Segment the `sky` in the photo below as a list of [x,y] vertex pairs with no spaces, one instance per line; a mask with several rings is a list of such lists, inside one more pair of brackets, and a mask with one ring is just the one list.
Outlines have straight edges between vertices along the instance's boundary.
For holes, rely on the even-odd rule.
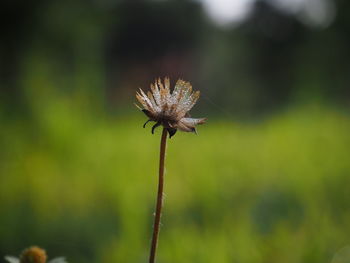
[[[294,14],[300,21],[309,26],[322,27],[328,26],[334,19],[336,12],[335,6],[332,0],[267,0],[278,8],[288,13]],[[219,25],[225,26],[228,25],[233,25],[237,24],[245,19],[249,13],[255,1],[256,0],[197,0],[203,4],[206,11],[213,21]]]

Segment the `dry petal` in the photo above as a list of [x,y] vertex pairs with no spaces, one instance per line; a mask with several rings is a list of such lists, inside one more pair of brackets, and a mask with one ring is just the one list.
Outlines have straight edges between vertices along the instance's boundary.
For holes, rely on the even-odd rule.
[[140,88],[140,93],[136,92],[136,97],[142,106],[141,110],[146,114],[149,119],[148,121],[153,121],[157,123],[152,128],[152,132],[157,126],[161,125],[168,130],[170,136],[174,135],[177,129],[187,132],[195,132],[195,127],[196,125],[205,123],[206,118],[193,119],[195,118],[183,118],[190,115],[188,113],[196,103],[200,95],[200,91],[192,92],[192,87],[190,83],[180,79],[177,81],[173,92],[170,91],[170,82],[169,78],[164,78],[164,85],[158,77],[154,84],[151,84],[151,91],[147,91],[147,96]]

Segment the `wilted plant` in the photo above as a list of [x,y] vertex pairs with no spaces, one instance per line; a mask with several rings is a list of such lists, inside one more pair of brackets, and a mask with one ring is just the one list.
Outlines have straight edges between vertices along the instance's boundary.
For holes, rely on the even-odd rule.
[[165,77],[164,86],[160,79],[156,80],[154,84],[151,84],[151,91],[147,92],[147,96],[140,88],[140,93],[136,92],[136,98],[141,104],[143,108],[136,106],[149,118],[143,126],[145,128],[146,124],[151,121],[157,122],[152,126],[152,135],[155,128],[162,125],[163,129],[161,138],[160,149],[159,176],[155,217],[153,231],[149,263],[154,263],[157,245],[163,197],[164,171],[165,154],[166,150],[167,132],[170,138],[176,134],[177,130],[188,132],[196,132],[196,125],[205,123],[206,119],[202,118],[196,119],[190,118],[188,113],[195,104],[199,97],[200,93],[199,91],[193,92],[191,84],[182,80],[178,80],[173,91],[170,91],[170,79]]
[[[47,261],[47,255],[45,250],[41,248],[36,246],[32,246],[24,250],[21,254],[19,258],[12,256],[5,256],[5,259],[10,263],[46,263]],[[64,257],[57,257],[47,262],[50,263],[67,263],[67,262]]]

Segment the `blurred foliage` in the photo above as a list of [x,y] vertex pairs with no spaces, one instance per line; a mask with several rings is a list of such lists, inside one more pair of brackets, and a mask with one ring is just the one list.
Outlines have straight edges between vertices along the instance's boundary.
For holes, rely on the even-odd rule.
[[337,263],[348,251],[350,226],[349,193],[350,118],[347,106],[349,101],[349,1],[336,0],[337,14],[331,24],[323,28],[308,27],[292,15],[275,8],[270,1],[257,1],[246,21],[231,27],[221,28],[211,23],[197,1],[68,1],[18,0],[1,2],[0,88],[0,256],[19,253],[23,248],[33,245],[43,246],[51,257],[65,255],[70,262],[145,262],[148,256],[156,191],[159,135],[152,136],[149,131],[141,128],[146,118],[132,106],[136,86],[147,87],[155,77],[169,75],[173,82],[180,77],[190,81],[203,94],[192,116],[210,116],[208,124],[199,128],[199,135],[179,133],[169,141],[166,180],[166,196],[159,248],[159,262],[205,263],[236,262],[331,262],[334,255]]
[[[159,262],[329,262],[338,250],[349,243],[350,217],[348,206],[350,199],[348,188],[350,165],[348,161],[350,140],[349,136],[350,122],[348,115],[332,108],[316,104],[291,109],[260,122],[243,124],[223,119],[212,119],[199,129],[200,136],[181,132],[169,141],[167,158],[166,195],[159,249]],[[0,255],[15,254],[32,243],[45,247],[51,256],[64,255],[72,262],[145,262],[148,254],[156,190],[159,132],[153,137],[148,129],[141,129],[145,116],[127,114],[114,117],[102,113],[101,107],[87,103],[82,97],[60,96],[56,94],[50,98],[31,97],[32,109],[31,120],[15,119],[2,119],[1,137],[0,194]],[[35,87],[44,85],[40,77],[25,82]]]

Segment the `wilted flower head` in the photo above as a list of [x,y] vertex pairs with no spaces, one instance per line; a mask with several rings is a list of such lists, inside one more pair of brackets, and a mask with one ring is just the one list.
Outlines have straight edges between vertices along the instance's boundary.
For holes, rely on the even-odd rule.
[[[24,250],[21,254],[19,258],[11,256],[5,256],[5,259],[10,263],[45,263],[47,262],[47,258],[46,251],[36,246],[32,246]],[[59,257],[51,260],[47,263],[67,263],[67,262],[64,257]]]
[[149,121],[153,121],[157,123],[152,128],[152,134],[155,128],[161,125],[168,130],[170,138],[176,133],[177,129],[187,132],[196,132],[195,126],[199,124],[205,123],[205,118],[194,119],[196,118],[190,118],[188,113],[195,104],[199,97],[200,93],[199,91],[193,92],[191,84],[182,80],[177,81],[174,89],[171,94],[170,87],[170,82],[169,78],[165,78],[163,84],[160,79],[156,80],[154,84],[151,84],[151,91],[147,91],[147,95],[140,88],[140,93],[136,93],[137,100],[142,104],[143,108],[137,107],[144,112],[149,119],[144,125],[145,126]]

